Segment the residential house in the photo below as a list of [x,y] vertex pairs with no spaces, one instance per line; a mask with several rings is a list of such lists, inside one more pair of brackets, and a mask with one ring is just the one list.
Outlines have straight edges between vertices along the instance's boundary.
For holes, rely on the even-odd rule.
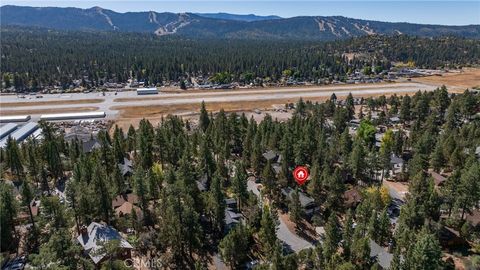
[[281,166],[282,156],[280,155],[276,152],[272,150],[266,151],[268,152],[263,153],[263,157],[268,161],[270,161],[272,165],[272,169],[273,169],[276,175],[278,175],[281,171]]
[[95,138],[90,138],[89,140],[82,142],[82,149],[83,153],[89,153],[95,150],[95,149],[99,149],[101,146],[99,141]]
[[399,123],[400,123],[400,118],[397,116],[392,116],[394,117],[390,117],[389,120],[390,124],[395,125]]
[[123,162],[118,164],[117,165],[121,172],[124,177],[127,176],[131,176],[133,173],[133,168],[132,161],[127,158],[124,157]]
[[129,202],[134,205],[139,203],[139,199],[137,195],[132,193],[128,193],[130,194],[123,194],[119,195],[112,200],[112,207],[115,208],[122,206],[125,202]]
[[361,201],[363,200],[363,196],[358,189],[354,188],[348,190],[343,194],[344,202],[345,206],[348,208],[356,208]]
[[467,213],[465,216],[465,220],[468,222],[469,222],[475,227],[480,227],[480,209],[473,209],[471,213]]
[[[310,197],[306,194],[300,191],[298,191],[300,203],[306,215],[309,216],[313,215],[314,211],[318,209],[317,208],[314,202],[314,199]],[[291,200],[294,191],[292,188],[288,187],[283,189],[282,188],[282,193],[287,199]]]
[[225,212],[225,220],[224,218],[225,224],[225,230],[228,231],[238,224],[238,223],[242,222],[242,214],[237,211],[237,202],[235,198],[228,198],[224,200],[226,205]]
[[208,190],[208,175],[205,173],[200,179],[196,181],[197,186],[199,190],[199,191],[204,192]]
[[127,201],[120,206],[116,208],[115,209],[115,213],[117,217],[123,217],[131,215],[134,212],[137,218],[138,221],[143,220],[143,213],[141,209],[137,206]]
[[381,147],[381,144],[384,134],[383,132],[379,133],[377,132],[375,135],[375,146],[379,148]]
[[89,256],[96,265],[97,265],[106,259],[106,253],[104,249],[105,244],[111,241],[115,240],[119,241],[119,248],[121,249],[120,256],[122,258],[130,258],[131,256],[132,245],[123,238],[117,230],[110,226],[95,222],[92,222],[88,227],[82,226],[80,235],[76,238],[83,248],[85,254]]
[[431,176],[433,179],[435,186],[438,187],[443,186],[444,182],[448,179],[446,177],[432,170],[429,170],[429,172]]
[[370,249],[370,257],[377,262],[379,266],[383,269],[389,269],[392,261],[393,259],[393,254],[392,254],[388,252],[382,247],[372,240],[369,241]]
[[405,161],[400,157],[394,154],[392,154],[390,158],[390,164],[393,177],[399,174],[402,173],[403,169],[405,165]]

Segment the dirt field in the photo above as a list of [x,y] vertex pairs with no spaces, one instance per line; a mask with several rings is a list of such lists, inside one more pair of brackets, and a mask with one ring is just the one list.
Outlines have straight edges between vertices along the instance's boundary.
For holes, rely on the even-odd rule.
[[77,107],[73,108],[62,108],[40,109],[18,110],[1,111],[1,115],[3,116],[18,115],[41,114],[65,113],[81,112],[94,111],[98,110],[98,107]]
[[430,76],[412,79],[412,81],[428,84],[432,84],[440,86],[445,84],[447,87],[454,88],[448,90],[459,90],[463,92],[466,88],[480,87],[480,68],[468,68],[470,69],[465,69],[461,72],[455,72],[447,73],[441,76]]
[[104,99],[80,99],[78,100],[68,100],[46,101],[24,102],[0,102],[0,107],[22,107],[33,106],[58,105],[62,105],[81,104],[85,104],[100,103],[104,101]]
[[[132,125],[137,128],[141,119],[146,118],[155,126],[160,121],[162,117],[170,114],[174,114],[186,117],[187,118],[198,115],[201,104],[179,104],[175,105],[169,105],[137,106],[115,106],[111,108],[120,111],[114,123],[125,129]],[[208,111],[217,112],[222,109],[227,112],[251,112],[256,109],[264,111],[282,107],[287,103],[296,103],[299,98],[291,98],[287,99],[280,99],[251,101],[229,102],[210,102],[205,104]],[[330,97],[316,97],[314,98],[304,98],[305,101],[318,102],[322,102],[328,99]],[[365,98],[372,96],[378,96],[378,94],[373,94],[367,95],[364,94],[360,95],[352,95],[355,96],[361,96]],[[339,96],[338,99],[344,99],[344,96]],[[384,96],[389,96],[393,93],[388,93]]]

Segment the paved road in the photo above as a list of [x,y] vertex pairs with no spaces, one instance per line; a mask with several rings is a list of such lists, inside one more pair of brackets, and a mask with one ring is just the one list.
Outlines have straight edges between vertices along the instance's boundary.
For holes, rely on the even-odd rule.
[[[291,249],[292,251],[297,252],[304,249],[313,247],[313,245],[307,241],[290,231],[284,221],[279,217],[278,222],[279,224],[276,231],[277,238],[279,239]],[[247,189],[255,194],[258,198],[260,203],[261,201],[260,192],[258,191],[257,184],[253,181],[249,180],[247,183]]]
[[289,248],[295,252],[298,252],[304,249],[311,248],[314,246],[311,243],[307,241],[295,234],[290,231],[287,226],[281,218],[279,218],[280,223],[277,229],[276,234],[278,239],[279,239],[289,246]]
[[[46,105],[34,104],[38,102],[69,100],[104,99],[99,103],[88,103],[61,105],[55,105],[55,108],[75,108],[92,106],[97,107],[99,111],[105,111],[108,117],[114,118],[118,112],[119,107],[128,106],[174,105],[181,104],[198,104],[203,101],[207,102],[230,102],[247,101],[272,100],[273,105],[275,100],[288,99],[297,99],[301,97],[305,99],[311,98],[328,97],[333,93],[339,96],[347,96],[350,92],[356,96],[376,94],[392,94],[413,93],[419,90],[431,91],[435,89],[435,86],[428,85],[417,83],[394,83],[390,84],[337,85],[333,86],[309,87],[278,88],[260,89],[251,89],[208,91],[204,92],[200,91],[180,93],[159,93],[158,95],[146,96],[139,96],[133,91],[118,92],[116,96],[113,92],[106,92],[104,97],[101,93],[87,93],[53,94],[43,95],[42,99],[31,96],[27,96],[23,99],[13,95],[5,95],[1,97],[1,102],[28,102],[32,105],[17,107],[3,107],[2,111],[28,110],[31,109],[51,109],[53,105]],[[39,114],[32,114],[34,120]],[[120,98],[129,100],[119,101]]]

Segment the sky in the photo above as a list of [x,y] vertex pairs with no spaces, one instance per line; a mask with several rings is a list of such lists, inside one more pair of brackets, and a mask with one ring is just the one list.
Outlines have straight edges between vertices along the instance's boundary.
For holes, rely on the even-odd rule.
[[362,19],[395,22],[406,22],[428,24],[459,25],[474,24],[480,24],[480,0],[460,1],[417,1],[411,0],[401,1],[383,0],[365,1],[353,0],[347,1],[339,0],[335,1],[313,0],[302,1],[284,0],[277,1],[269,0],[244,1],[236,0],[219,0],[209,1],[195,0],[185,1],[141,0],[137,1],[125,0],[106,0],[102,1],[76,0],[51,1],[47,0],[2,0],[0,5],[13,5],[41,7],[46,6],[87,8],[98,6],[120,12],[136,11],[179,12],[209,13],[224,12],[238,14],[276,15],[283,17],[306,16],[334,16],[339,15],[347,17]]

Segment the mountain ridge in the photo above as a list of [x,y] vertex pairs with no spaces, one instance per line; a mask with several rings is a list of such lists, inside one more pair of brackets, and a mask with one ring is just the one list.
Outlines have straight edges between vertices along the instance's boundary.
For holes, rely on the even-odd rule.
[[223,13],[207,13],[203,14],[160,12],[150,11],[121,13],[96,6],[88,9],[48,7],[27,7],[6,5],[0,7],[1,16],[0,21],[1,25],[35,26],[63,30],[85,30],[153,33],[159,36],[176,35],[192,38],[222,38],[245,39],[292,39],[315,40],[331,40],[378,34],[385,35],[405,34],[414,36],[429,37],[454,35],[469,38],[480,38],[480,25],[449,26],[421,24],[384,22],[349,18],[341,16],[300,16],[288,18],[271,18],[270,16],[242,15]]

